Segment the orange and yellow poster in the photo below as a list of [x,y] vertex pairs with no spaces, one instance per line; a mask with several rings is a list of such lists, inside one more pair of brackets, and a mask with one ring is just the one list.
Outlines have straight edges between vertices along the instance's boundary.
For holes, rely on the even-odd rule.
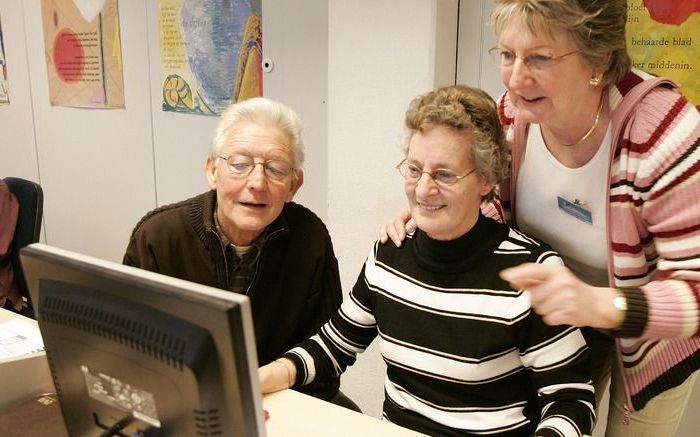
[[117,0],[41,0],[50,103],[59,106],[102,108],[124,107],[124,94]]
[[700,12],[700,0],[628,0],[627,41],[628,49],[633,60],[633,67],[661,76],[669,77],[679,84],[684,95],[696,105],[700,105]]

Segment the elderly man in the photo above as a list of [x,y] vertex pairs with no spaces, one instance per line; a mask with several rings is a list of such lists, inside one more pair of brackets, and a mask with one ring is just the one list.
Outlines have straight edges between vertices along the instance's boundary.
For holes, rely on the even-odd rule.
[[[150,212],[135,226],[123,260],[125,264],[246,295],[250,298],[255,328],[258,358],[261,365],[269,362],[316,331],[338,308],[342,300],[339,272],[330,237],[324,224],[315,214],[291,200],[303,183],[303,146],[300,118],[286,105],[263,98],[255,98],[233,105],[224,112],[215,133],[210,154],[206,161],[206,174],[210,191],[181,202],[161,207]],[[338,391],[338,378],[328,383],[318,384],[302,391],[320,398],[341,403],[346,399]]]

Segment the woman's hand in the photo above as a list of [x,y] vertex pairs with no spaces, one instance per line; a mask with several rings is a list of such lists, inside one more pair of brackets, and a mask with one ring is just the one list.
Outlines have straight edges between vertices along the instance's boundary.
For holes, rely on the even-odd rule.
[[415,231],[415,223],[411,218],[410,212],[407,210],[401,210],[390,222],[383,224],[380,230],[379,239],[381,243],[386,243],[390,238],[398,248],[400,247],[407,234]]
[[613,305],[613,301],[617,294],[616,289],[603,287],[594,287],[580,280],[567,267],[530,263],[517,266],[500,271],[500,277],[509,282],[514,289],[527,289],[531,295],[531,306],[543,319],[548,325],[571,325],[579,327],[587,326],[605,329],[615,329],[622,323],[624,315]]
[[270,393],[290,388],[293,384],[296,378],[296,368],[294,364],[291,360],[285,358],[281,358],[259,368],[259,379],[261,391],[264,394]]

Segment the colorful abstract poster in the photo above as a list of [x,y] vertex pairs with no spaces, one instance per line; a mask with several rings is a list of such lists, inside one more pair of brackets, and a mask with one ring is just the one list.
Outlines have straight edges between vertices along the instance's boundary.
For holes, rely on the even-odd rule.
[[634,67],[661,76],[669,77],[679,84],[684,95],[696,105],[700,105],[700,12],[700,0],[671,1],[667,0],[628,0],[627,43]]
[[161,67],[162,111],[218,115],[232,103],[249,98],[262,95],[262,53],[261,0],[159,0],[160,52]]
[[9,97],[7,79],[7,70],[5,54],[4,47],[4,42],[2,30],[2,25],[0,20],[0,105],[9,105]]
[[121,50],[117,0],[41,0],[50,103],[55,106],[86,107],[93,108],[124,108],[124,93]]

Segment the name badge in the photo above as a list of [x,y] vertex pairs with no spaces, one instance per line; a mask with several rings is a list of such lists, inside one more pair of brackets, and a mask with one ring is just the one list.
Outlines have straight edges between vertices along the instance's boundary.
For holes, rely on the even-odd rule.
[[573,202],[570,201],[560,196],[557,196],[558,205],[559,209],[572,216],[582,221],[587,223],[592,224],[592,214],[590,210],[584,206],[582,202],[577,199]]

